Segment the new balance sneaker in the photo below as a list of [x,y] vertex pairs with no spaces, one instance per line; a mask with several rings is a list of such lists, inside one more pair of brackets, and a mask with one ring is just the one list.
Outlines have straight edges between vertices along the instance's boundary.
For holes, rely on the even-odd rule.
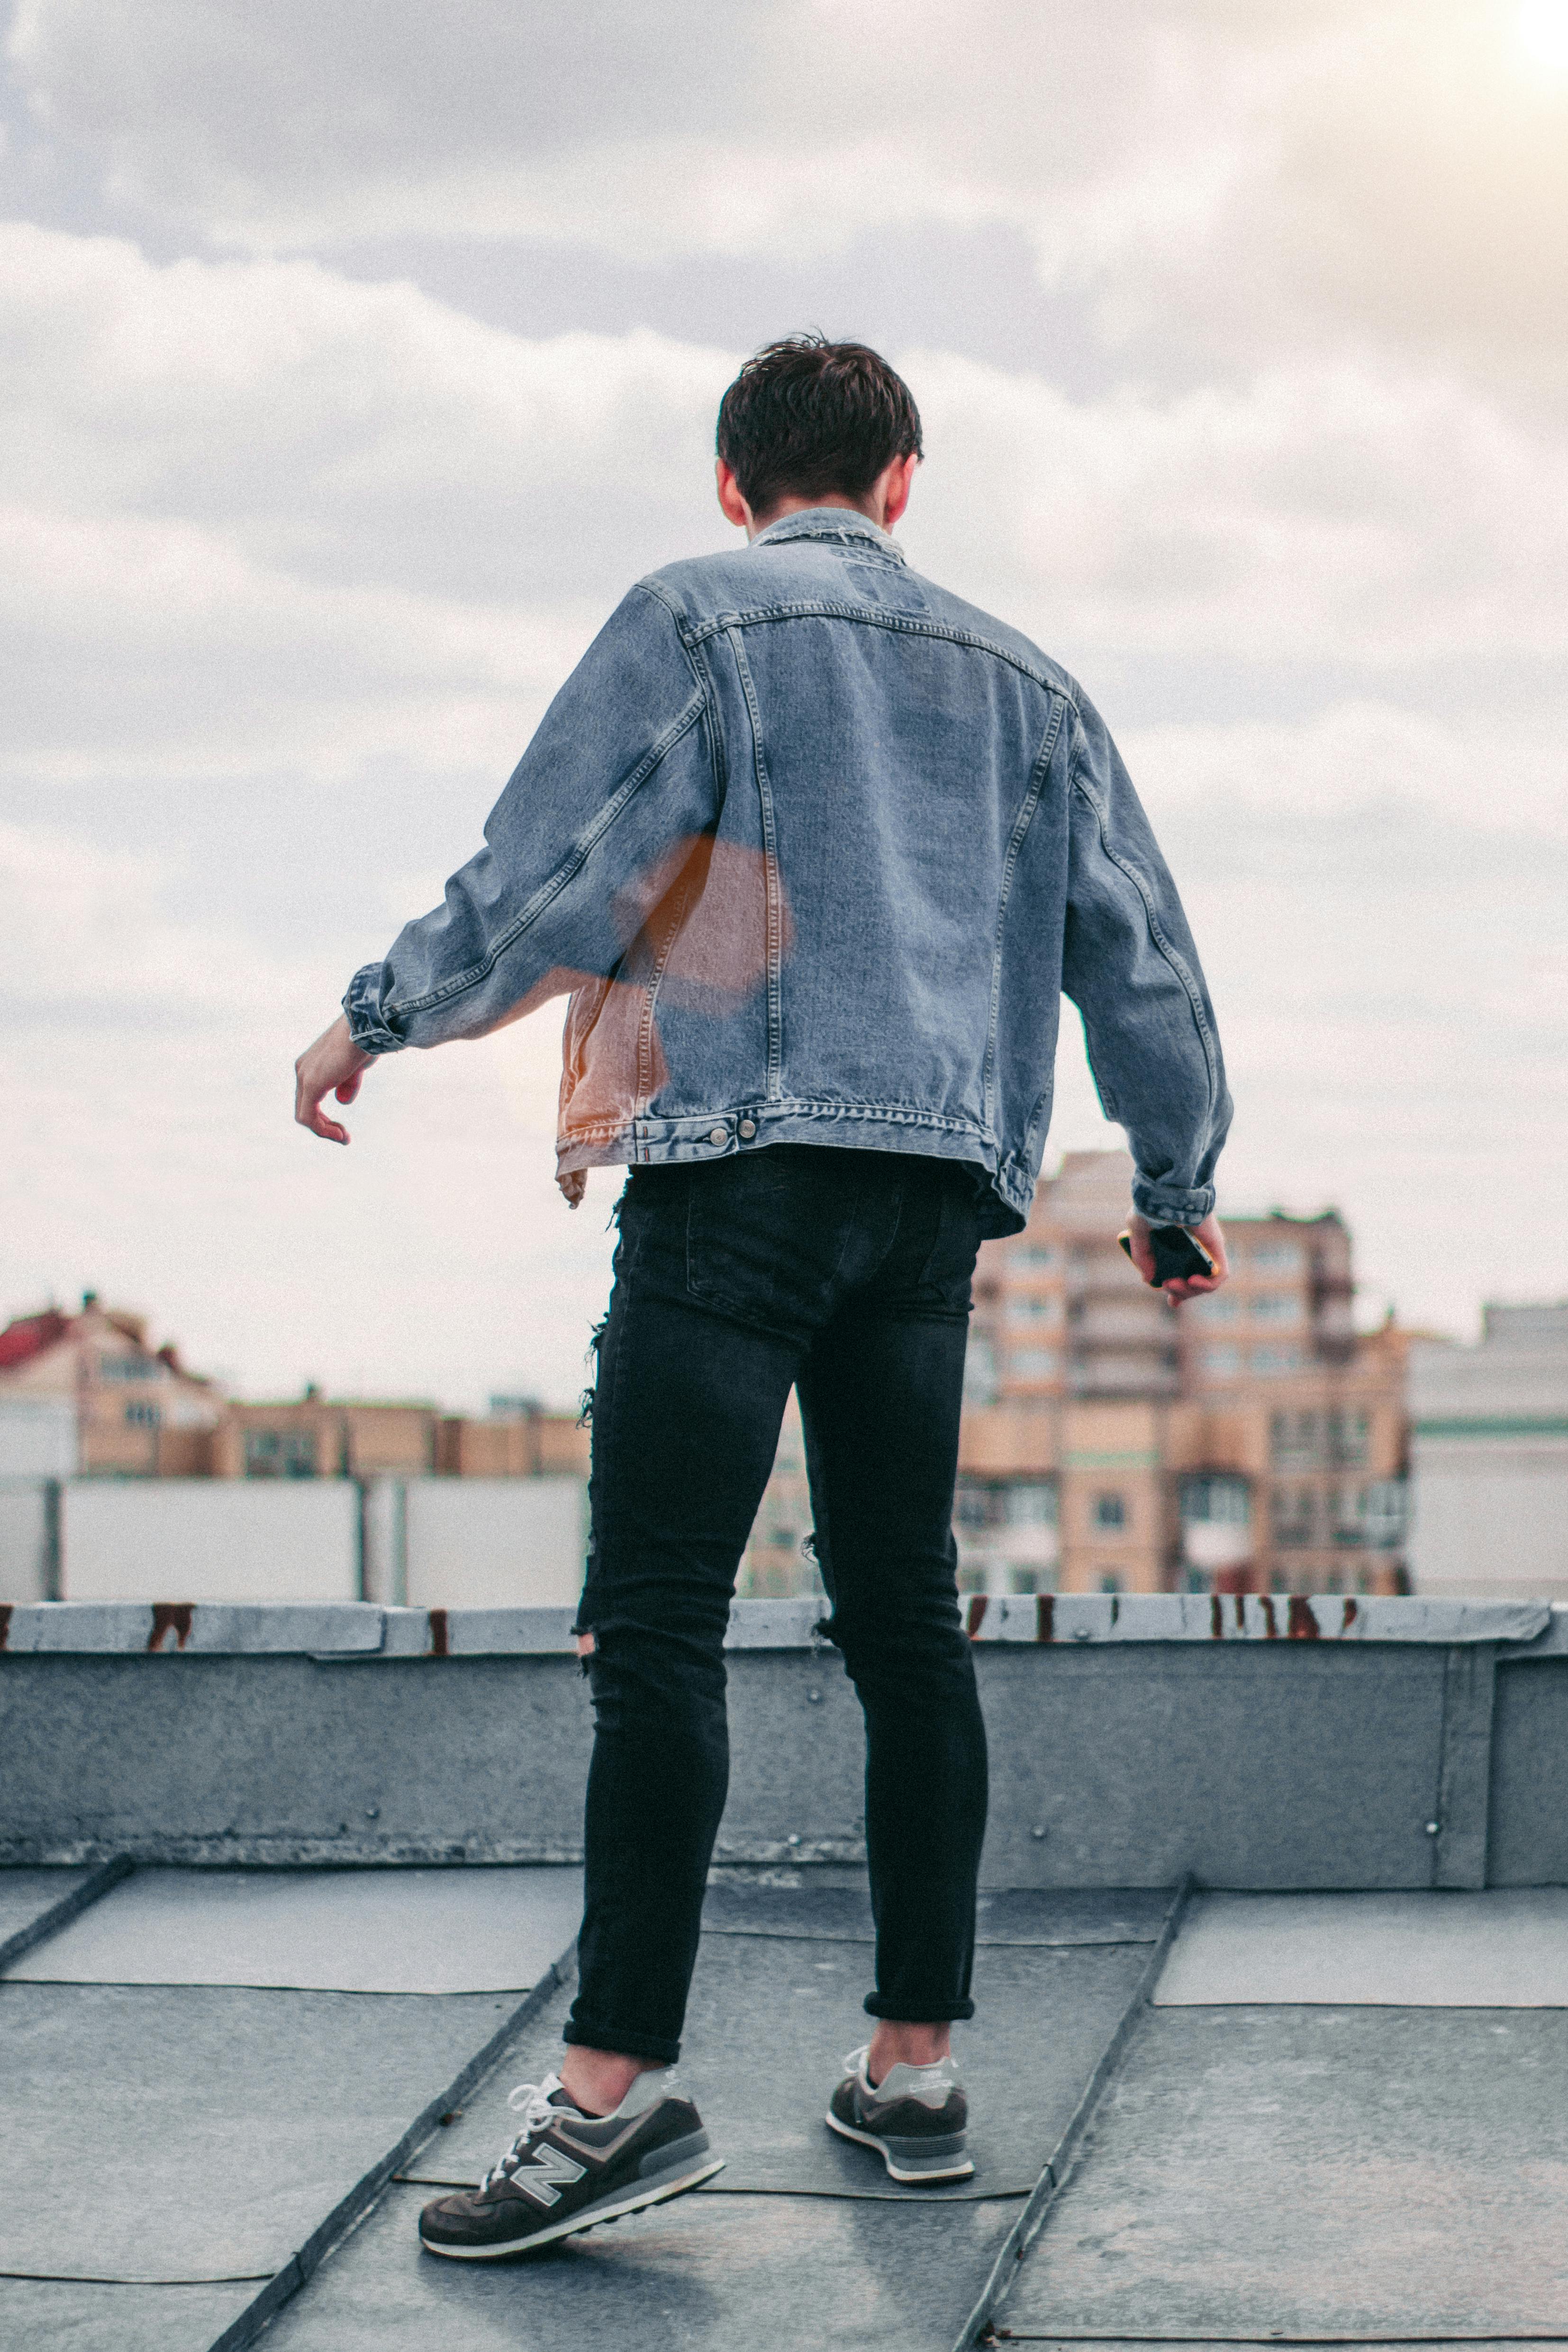
[[845,2075],[832,2094],[825,2122],[839,2136],[879,2151],[893,2179],[911,2183],[935,2183],[971,2178],[975,2167],[966,2152],[967,2105],[952,2055],[930,2065],[894,2064],[873,2090],[866,2073],[869,2044],[844,2057]]
[[695,2106],[675,2090],[670,2069],[642,2073],[622,2103],[608,2117],[588,2116],[576,2109],[554,2074],[538,2085],[522,2084],[510,2095],[509,2105],[523,2115],[524,2128],[476,2190],[449,2195],[425,2205],[419,2222],[422,2245],[433,2254],[482,2262],[522,2254],[694,2189],[722,2168],[723,2159],[713,2157]]

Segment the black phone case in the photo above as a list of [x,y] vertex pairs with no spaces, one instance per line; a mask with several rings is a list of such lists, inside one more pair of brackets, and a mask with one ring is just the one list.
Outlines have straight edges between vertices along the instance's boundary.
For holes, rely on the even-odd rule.
[[1183,1227],[1152,1227],[1149,1235],[1157,1282],[1162,1285],[1168,1280],[1211,1276],[1213,1262]]

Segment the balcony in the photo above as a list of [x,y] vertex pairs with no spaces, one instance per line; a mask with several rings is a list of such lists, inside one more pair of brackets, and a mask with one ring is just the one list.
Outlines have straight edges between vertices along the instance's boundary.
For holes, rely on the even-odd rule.
[[0,1626],[0,1967],[8,2116],[0,2342],[101,2352],[230,2352],[260,2337],[282,2352],[442,2352],[450,2345],[703,2352],[770,2343],[937,2352],[967,2346],[1561,2339],[1568,2331],[1559,2182],[1568,2063],[1568,1613],[1538,1603],[1170,1596],[974,1598],[968,1615],[995,1773],[975,1977],[978,2018],[956,2035],[972,2099],[975,2179],[946,2190],[906,2190],[819,2124],[839,2052],[862,2040],[872,1937],[861,1850],[859,1710],[807,1602],[737,1606],[729,1655],[735,1761],[682,2064],[727,2167],[704,2190],[522,2267],[475,2270],[419,2255],[413,2218],[442,2183],[475,2181],[516,2131],[506,2092],[552,2065],[570,1989],[588,1702],[570,1649],[568,1611],[16,1606]]

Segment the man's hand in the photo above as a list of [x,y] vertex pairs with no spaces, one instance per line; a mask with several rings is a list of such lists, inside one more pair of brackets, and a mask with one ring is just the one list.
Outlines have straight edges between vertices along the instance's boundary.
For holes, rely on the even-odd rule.
[[1229,1271],[1222,1231],[1217,1217],[1212,1213],[1195,1228],[1186,1229],[1214,1261],[1215,1272],[1212,1277],[1198,1276],[1169,1280],[1162,1286],[1157,1284],[1148,1220],[1134,1213],[1128,1220],[1127,1230],[1131,1244],[1132,1261],[1144,1281],[1151,1286],[1163,1287],[1163,1295],[1173,1307],[1188,1298],[1204,1296],[1218,1288],[1228,1279]]
[[346,1016],[341,1015],[299,1056],[295,1065],[297,1082],[295,1119],[321,1139],[347,1146],[350,1139],[347,1129],[325,1115],[320,1106],[329,1093],[340,1103],[348,1104],[357,1097],[364,1070],[371,1058],[353,1044]]

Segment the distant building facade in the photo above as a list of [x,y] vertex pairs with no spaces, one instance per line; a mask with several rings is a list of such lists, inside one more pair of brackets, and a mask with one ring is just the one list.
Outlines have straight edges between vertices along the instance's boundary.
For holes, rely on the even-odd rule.
[[1488,1305],[1479,1345],[1417,1339],[1411,1348],[1409,1393],[1411,1422],[1411,1570],[1419,1592],[1568,1600],[1568,1303],[1531,1306]]
[[[1351,1236],[1336,1211],[1304,1219],[1277,1214],[1226,1220],[1233,1277],[1214,1297],[1173,1310],[1140,1280],[1114,1238],[1128,1212],[1131,1161],[1121,1152],[1067,1154],[1058,1175],[1040,1183],[1026,1231],[984,1245],[976,1280],[956,1516],[961,1583],[970,1591],[1397,1591],[1405,1590],[1406,1335],[1393,1328],[1356,1334]],[[803,1591],[816,1580],[800,1546],[811,1523],[797,1423],[787,1429],[744,1573],[743,1591]]]
[[[52,1307],[16,1319],[0,1333],[0,1475],[12,1454],[16,1473],[145,1477],[297,1478],[447,1475],[493,1477],[587,1475],[589,1439],[573,1415],[548,1412],[531,1399],[495,1399],[489,1417],[450,1416],[424,1402],[355,1402],[326,1398],[312,1385],[297,1400],[255,1404],[229,1399],[214,1381],[189,1371],[172,1345],[150,1346],[146,1318],[105,1307],[89,1291],[77,1313]],[[62,1415],[74,1422],[74,1446],[63,1437]]]
[[150,1347],[144,1317],[106,1308],[88,1291],[78,1313],[51,1307],[14,1321],[0,1333],[0,1409],[50,1403],[69,1410],[76,1425],[75,1469],[84,1474],[182,1476],[211,1475],[214,1435],[225,1414],[226,1402],[214,1382],[185,1370],[173,1346]]

